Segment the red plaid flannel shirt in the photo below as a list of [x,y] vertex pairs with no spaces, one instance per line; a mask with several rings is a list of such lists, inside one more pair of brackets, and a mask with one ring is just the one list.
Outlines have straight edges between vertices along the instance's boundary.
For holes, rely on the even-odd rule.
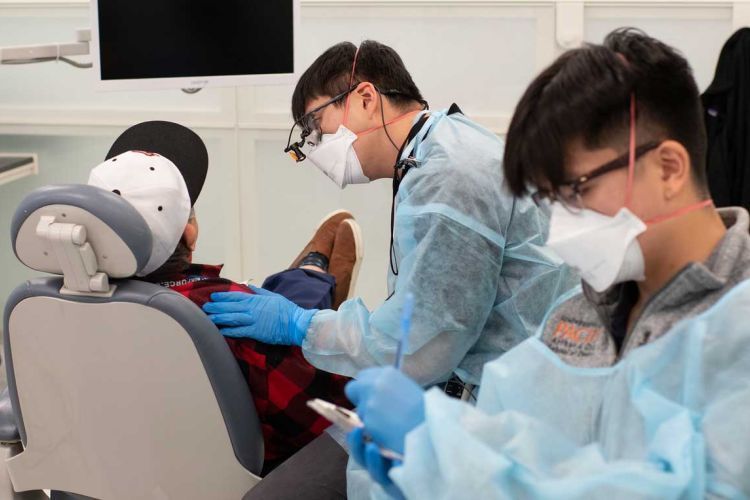
[[[247,380],[263,431],[266,463],[271,465],[280,463],[318,436],[330,425],[328,421],[307,407],[306,402],[312,398],[320,398],[351,409],[351,404],[344,394],[344,387],[349,378],[319,370],[305,360],[300,348],[295,346],[282,346],[266,344],[250,339],[239,339],[225,338]],[[210,293],[234,291],[253,294],[248,287],[220,277],[221,266],[191,264],[184,272],[154,277],[154,282],[178,292],[200,307],[210,300]]]

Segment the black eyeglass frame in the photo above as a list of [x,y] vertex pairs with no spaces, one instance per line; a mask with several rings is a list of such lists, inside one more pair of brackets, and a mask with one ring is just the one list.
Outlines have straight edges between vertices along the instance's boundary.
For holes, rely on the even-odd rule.
[[[306,138],[313,133],[315,126],[315,114],[326,107],[339,101],[347,96],[359,86],[362,82],[357,82],[347,90],[333,97],[324,103],[311,110],[295,121],[291,128],[288,138],[288,142],[284,152],[289,154],[294,158],[296,162],[303,162],[307,157],[301,149],[304,146]],[[382,90],[375,85],[376,91],[383,95],[402,95],[410,98],[408,94],[394,89]],[[292,137],[294,130],[298,125],[302,130],[300,140],[292,144]],[[423,105],[425,109],[429,109],[429,104],[424,100],[417,100]]]
[[[359,83],[353,85],[347,90],[333,97],[329,100],[306,113],[292,124],[288,138],[288,142],[284,152],[292,155],[296,162],[300,162],[306,160],[306,155],[301,151],[301,147],[305,145],[305,139],[312,134],[314,127],[315,114],[326,107],[344,98],[350,93],[358,87]],[[298,125],[302,129],[299,141],[292,143],[292,137],[294,130]]]
[[[595,179],[615,170],[629,166],[629,151],[620,156],[582,175],[575,179],[561,183],[555,191],[539,190],[531,195],[532,200],[538,205],[542,204],[546,200],[555,201],[559,201],[567,208],[577,210],[584,208],[581,197],[581,186]],[[655,149],[661,145],[663,141],[650,141],[635,148],[635,160],[637,160],[647,153]],[[572,193],[568,198],[559,195],[561,187],[570,188]],[[577,205],[570,203],[574,199]]]

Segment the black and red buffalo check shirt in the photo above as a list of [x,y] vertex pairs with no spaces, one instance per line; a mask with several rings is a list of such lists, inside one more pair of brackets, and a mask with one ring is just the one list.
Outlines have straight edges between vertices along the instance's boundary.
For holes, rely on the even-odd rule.
[[[318,436],[331,424],[305,405],[310,398],[320,398],[351,409],[351,404],[344,394],[344,387],[349,378],[319,370],[306,361],[299,347],[272,345],[249,339],[226,339],[246,378],[258,413],[264,438],[266,470],[273,468]],[[210,295],[215,292],[231,292],[253,293],[248,287],[220,277],[221,266],[191,264],[182,272],[149,276],[143,279],[154,282],[178,292],[200,307],[210,300]]]

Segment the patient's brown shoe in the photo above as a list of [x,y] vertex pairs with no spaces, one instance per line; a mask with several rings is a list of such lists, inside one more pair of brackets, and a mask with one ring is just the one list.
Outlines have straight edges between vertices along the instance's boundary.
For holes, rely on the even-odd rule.
[[342,221],[353,218],[353,215],[349,211],[341,209],[333,212],[327,215],[319,224],[312,238],[290,265],[290,269],[296,268],[300,266],[302,262],[309,254],[314,253],[320,254],[330,261],[337,230]]
[[360,226],[352,219],[348,219],[341,222],[336,233],[328,271],[335,278],[336,282],[332,306],[335,311],[342,303],[353,296],[360,266],[364,256],[364,248]]

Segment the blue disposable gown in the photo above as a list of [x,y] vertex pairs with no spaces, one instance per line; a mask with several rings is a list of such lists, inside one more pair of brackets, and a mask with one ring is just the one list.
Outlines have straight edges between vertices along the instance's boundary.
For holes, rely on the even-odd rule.
[[726,294],[720,301],[699,316],[681,322],[661,338],[635,350],[615,366],[606,368],[578,368],[565,364],[537,338],[531,338],[486,367],[476,408],[433,391],[426,393],[426,422],[407,436],[405,462],[389,473],[408,498],[607,498],[747,498],[750,487],[750,325],[747,320],[750,309],[750,281],[745,281]]
[[499,138],[462,115],[431,111],[429,120],[415,140],[404,149],[404,157],[411,154],[419,163],[403,179],[396,200],[394,239],[394,255],[398,276],[389,271],[388,284],[390,298],[371,313],[360,299],[348,300],[336,311],[322,311],[315,315],[302,346],[305,357],[315,366],[326,371],[352,376],[366,367],[393,363],[400,332],[399,321],[404,298],[409,292],[415,296],[415,308],[404,370],[424,385],[446,380],[454,370],[468,383],[478,384],[483,365],[532,335],[557,297],[575,285],[577,280],[555,255],[542,247],[548,227],[546,216],[528,199],[515,199],[506,192],[501,166],[503,145]]

